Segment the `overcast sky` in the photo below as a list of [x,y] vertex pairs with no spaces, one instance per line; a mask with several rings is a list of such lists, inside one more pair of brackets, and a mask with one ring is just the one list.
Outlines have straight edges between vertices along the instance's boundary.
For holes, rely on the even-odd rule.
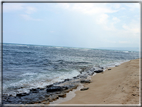
[[44,45],[57,46],[78,47],[90,48],[105,47],[140,47],[140,4],[138,3],[3,3],[3,43],[14,43],[29,44]]

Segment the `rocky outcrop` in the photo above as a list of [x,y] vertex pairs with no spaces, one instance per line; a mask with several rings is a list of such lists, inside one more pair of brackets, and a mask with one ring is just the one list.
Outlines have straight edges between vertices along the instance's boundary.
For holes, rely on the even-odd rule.
[[83,91],[90,89],[88,88],[90,87],[85,87],[79,90]]
[[15,96],[20,97],[25,96],[30,94],[28,93],[19,93]]
[[64,89],[62,87],[58,86],[54,86],[47,88],[47,90],[45,91],[49,92],[62,91]]
[[51,102],[58,99],[59,97],[59,96],[55,94],[56,95],[53,95],[49,96],[48,100]]
[[81,83],[91,83],[91,80],[80,80]]
[[60,97],[64,97],[62,98],[66,97],[66,93],[61,93],[57,95]]
[[30,92],[34,93],[38,93],[39,92],[38,88],[36,89],[30,89]]
[[[48,104],[53,101],[58,99],[60,97],[64,97],[62,98],[66,97],[66,93],[67,93],[72,90],[77,88],[80,83],[91,83],[91,80],[88,80],[87,78],[95,73],[99,73],[103,72],[103,68],[98,68],[96,71],[96,68],[87,69],[83,68],[81,73],[77,76],[70,79],[66,79],[63,81],[54,83],[46,86],[47,87],[41,88],[35,88],[29,89],[29,92],[27,93],[17,93],[17,95],[16,96],[12,96],[4,95],[3,98],[3,104],[37,104],[39,103]],[[88,88],[90,87],[86,87],[79,90],[83,91],[90,89]]]
[[96,73],[100,73],[104,71],[100,69],[101,70],[97,70],[93,71]]

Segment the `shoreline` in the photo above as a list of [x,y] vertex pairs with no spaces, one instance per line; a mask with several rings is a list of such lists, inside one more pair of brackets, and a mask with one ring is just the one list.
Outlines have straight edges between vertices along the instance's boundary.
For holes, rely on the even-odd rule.
[[[65,98],[59,97],[59,100],[58,97],[55,101],[53,100],[49,105],[47,101],[47,103],[45,103],[46,100],[43,101],[39,103],[34,103],[34,105],[45,105],[43,104],[50,106],[54,105],[55,107],[56,105],[59,106],[57,105],[61,106],[59,105],[64,106],[70,104],[79,104],[78,102],[74,102],[74,100],[75,98],[76,100],[75,101],[79,101],[77,99],[78,99],[78,96],[83,96],[81,95],[85,96],[82,94],[86,93],[87,96],[89,95],[87,94],[91,94],[92,95],[91,91],[90,93],[87,93],[86,92],[90,90],[92,90],[93,86],[92,88],[92,84],[97,84],[98,86],[101,86],[101,84],[99,85],[99,81],[98,80],[103,81],[100,79],[103,78],[104,80],[104,76],[107,74],[108,76],[108,72],[105,71],[113,72],[113,70],[114,68],[118,68],[122,66],[123,65],[125,65],[125,63],[128,63],[132,61],[132,62],[136,60],[140,60],[138,59],[133,59],[135,60],[131,60],[126,62],[120,63],[120,65],[117,65],[117,67],[109,67],[105,69],[102,70],[106,70],[96,75],[94,74],[95,70],[94,72],[93,68],[91,72],[86,71],[82,71],[84,72],[82,76],[81,74],[83,73],[81,73],[79,77],[73,78],[72,80],[68,79],[70,80],[66,79],[65,82],[61,85],[59,85],[60,83],[57,85],[62,86],[63,86],[69,83],[69,84],[72,83],[76,84],[76,83],[78,84],[79,83],[83,85],[85,87],[89,87],[89,89],[84,91],[80,91],[80,89],[83,87],[78,86],[76,90],[76,88],[71,89],[69,92],[67,92],[65,96],[66,96]],[[80,83],[81,78],[82,79],[88,79],[91,80],[91,83]],[[89,102],[88,104],[105,104],[107,103],[90,103],[90,102],[90,99],[89,101],[85,100],[88,102]],[[87,78],[86,77],[84,78],[85,77],[82,78],[83,75],[84,77],[84,73],[87,74]],[[80,103],[81,104],[87,104],[88,103]],[[29,105],[27,104],[22,104],[23,105]],[[98,81],[96,82],[95,82],[96,80]],[[85,98],[89,98],[87,97],[85,97]],[[18,104],[18,105],[22,105],[20,104]],[[112,69],[110,70],[107,69]],[[103,89],[102,92],[104,91]],[[5,104],[8,105],[10,104]],[[94,98],[93,96],[92,98]],[[101,77],[100,76],[101,74]],[[55,85],[56,87],[56,84]]]
[[[93,104],[122,104],[120,105],[127,104],[134,104],[138,105],[140,104],[140,66],[139,68],[141,59],[135,59],[127,62],[125,62],[116,67],[112,67],[110,69],[112,70],[106,70],[102,73],[100,73],[94,76],[91,76],[91,81],[93,81],[89,84],[84,84],[85,87],[89,87],[89,89],[85,91],[81,91],[79,90],[75,92],[76,96],[70,100],[59,104],[57,105],[62,106],[73,104],[77,105],[86,104],[88,105]],[[100,78],[104,79],[104,81],[102,80],[99,81]],[[137,78],[138,76],[139,78]]]

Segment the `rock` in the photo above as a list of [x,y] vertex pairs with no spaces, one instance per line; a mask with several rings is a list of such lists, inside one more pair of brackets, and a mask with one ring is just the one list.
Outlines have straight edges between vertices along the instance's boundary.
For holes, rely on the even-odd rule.
[[77,79],[77,77],[73,77],[73,79]]
[[78,79],[80,79],[80,75],[79,75],[75,77],[73,77],[73,80]]
[[96,69],[94,68],[89,69],[92,71],[93,71]]
[[44,88],[39,87],[36,89],[42,90],[46,89]]
[[72,89],[76,89],[78,86],[79,85],[73,85]]
[[48,100],[51,102],[59,98],[58,95],[51,95]]
[[38,93],[40,91],[37,89],[30,89],[30,92],[34,93]]
[[77,88],[78,85],[67,85],[62,87],[65,89],[73,89]]
[[8,95],[4,94],[2,96],[4,101],[7,101],[8,97],[9,99]]
[[79,82],[84,83],[91,83],[91,81],[89,80],[82,80]]
[[65,79],[64,82],[71,80],[69,79]]
[[48,99],[47,101],[44,101],[41,103],[45,104],[49,104],[49,103]]
[[19,93],[15,96],[21,97],[24,96],[29,95],[29,93]]
[[79,90],[83,91],[90,89],[88,88],[90,87],[86,87]]
[[54,85],[52,84],[47,86],[45,87],[47,88],[52,87]]
[[21,102],[20,98],[16,97],[17,98],[13,97],[11,97],[9,98],[8,99],[6,102],[11,103],[12,102],[14,104],[18,104],[16,103]]
[[57,95],[60,97],[64,97],[62,98],[66,97],[66,93],[61,93]]
[[58,86],[53,86],[49,88],[48,87],[46,91],[49,92],[62,91],[64,89],[62,87]]
[[103,72],[103,70],[96,70],[93,72],[99,73]]
[[84,79],[88,77],[88,75],[86,74],[81,74],[80,73],[79,78],[84,78]]
[[69,86],[64,86],[64,89],[66,87],[65,91],[66,93],[73,90],[74,89],[75,89],[79,86],[77,85],[67,85]]
[[102,69],[104,69],[104,67],[99,67]]
[[92,71],[87,71],[88,75],[93,75],[95,73]]
[[136,94],[132,94],[132,96],[136,96]]
[[107,70],[112,70],[110,68]]

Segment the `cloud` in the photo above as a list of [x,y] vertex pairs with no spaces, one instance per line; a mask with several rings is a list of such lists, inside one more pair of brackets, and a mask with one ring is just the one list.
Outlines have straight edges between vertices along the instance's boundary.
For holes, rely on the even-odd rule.
[[21,14],[22,17],[26,20],[39,21],[41,21],[41,19],[37,19],[33,18],[29,15],[25,14]]
[[122,27],[126,32],[135,33],[140,33],[140,23],[138,23],[138,22],[134,20],[129,23],[131,24],[123,24]]
[[120,22],[120,19],[116,17],[113,17],[112,19],[114,23],[116,23]]
[[98,16],[97,20],[96,20],[98,24],[107,24],[108,20],[108,17],[110,17],[106,14],[102,14]]
[[24,19],[29,20],[37,21],[41,21],[41,19],[32,18],[31,15],[32,14],[36,12],[37,10],[38,9],[32,6],[29,6],[29,4],[19,3],[4,3],[4,4],[3,8],[4,12],[14,12],[12,11],[16,12],[14,11],[19,11],[24,14],[20,14],[20,17],[21,15]]
[[[133,45],[137,45],[138,41],[139,43],[140,35],[140,19],[138,19],[139,15],[139,13],[133,12],[134,10],[136,11],[141,8],[140,7],[138,3],[116,3],[115,4],[109,3],[70,3],[71,4],[68,3],[64,4],[58,4],[59,7],[66,10],[66,11],[78,13],[78,14],[83,15],[90,16],[90,20],[94,19],[93,20],[92,23],[96,26],[103,31],[104,35],[100,32],[98,33],[101,40],[103,40],[105,39],[104,43],[107,42],[108,44],[121,45],[126,44],[124,45],[129,45],[133,43]],[[109,38],[109,40],[106,39]],[[134,18],[132,17],[135,16]]]
[[92,15],[93,14],[97,14],[112,13],[116,12],[119,10],[108,8],[106,3],[100,3],[102,4],[98,3],[76,3],[70,4],[72,3],[68,4],[70,3],[61,3],[63,4],[58,4],[58,6],[64,9],[67,9],[71,11],[82,12],[80,13]]
[[[112,30],[114,29],[114,25],[120,21],[120,19],[116,17],[113,17],[113,20],[110,16],[110,14],[118,12],[121,8],[121,5],[119,4],[114,4],[114,5],[107,3],[65,3],[61,4],[57,4],[59,5],[57,6],[63,9],[65,9],[69,11],[78,12],[79,14],[90,15],[91,15],[91,18],[93,15],[95,23],[101,26],[106,30]],[[112,19],[111,21],[109,20]]]
[[26,12],[27,14],[31,14],[35,12],[36,12],[37,9],[34,7],[28,6],[27,5],[25,13]]
[[24,4],[20,3],[4,3],[3,6],[3,12],[5,12],[18,11],[24,9],[23,5],[24,7]]
[[28,4],[20,3],[4,3],[3,7],[3,11],[6,12],[17,11],[21,11],[22,9],[25,13],[30,14],[36,12],[37,9],[34,7],[26,5]]

